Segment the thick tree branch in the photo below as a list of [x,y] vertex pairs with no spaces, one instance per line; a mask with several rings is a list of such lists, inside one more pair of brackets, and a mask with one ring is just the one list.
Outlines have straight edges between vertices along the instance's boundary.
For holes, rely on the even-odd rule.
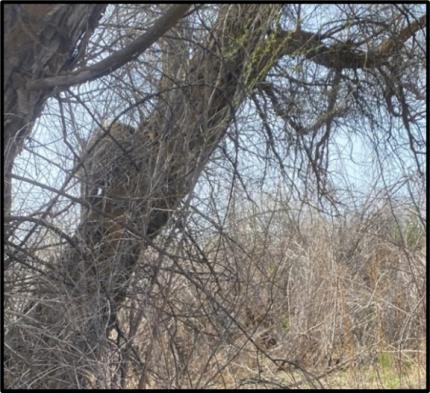
[[320,34],[299,30],[293,32],[279,31],[277,39],[282,48],[281,55],[293,55],[302,56],[318,64],[331,68],[348,68],[352,69],[365,68],[372,68],[378,66],[387,61],[389,57],[393,55],[398,48],[418,31],[426,27],[426,15],[424,15],[403,29],[396,35],[391,37],[375,48],[366,52],[355,47],[347,43],[336,44],[332,46],[328,46],[323,42],[324,36]]
[[[29,81],[40,79],[48,75],[55,75],[72,70],[80,56],[72,57],[77,46],[82,57],[85,53],[85,46],[82,42],[93,33],[106,6],[103,4],[8,4],[4,8],[4,48],[5,52],[4,81],[4,109],[5,179],[5,187],[4,210],[6,216],[10,213],[11,201],[11,176],[13,164],[16,156],[20,153],[26,136],[30,134],[33,122],[40,114],[46,99],[52,94],[52,89],[43,89],[30,91],[26,87]],[[61,34],[58,26],[67,34]]]
[[45,78],[30,82],[27,86],[31,89],[41,89],[55,87],[64,89],[70,86],[90,81],[110,73],[117,69],[128,62],[134,59],[150,46],[183,17],[191,6],[190,4],[178,4],[169,8],[165,14],[154,22],[153,27],[135,40],[125,48],[114,53],[105,59],[95,64],[72,73]]

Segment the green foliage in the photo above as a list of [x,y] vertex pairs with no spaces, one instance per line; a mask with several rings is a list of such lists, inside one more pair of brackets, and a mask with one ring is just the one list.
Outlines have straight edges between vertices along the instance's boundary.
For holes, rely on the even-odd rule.
[[270,68],[271,69],[278,58],[278,56],[281,46],[278,37],[278,26],[274,31],[270,32],[265,40],[259,44],[251,54],[249,60],[246,65],[244,75],[245,85],[247,89],[252,90],[256,84],[264,78]]
[[405,241],[407,246],[413,249],[420,249],[424,247],[425,235],[424,231],[417,218],[412,218],[407,222],[405,230]]
[[383,369],[390,369],[393,367],[394,363],[394,359],[392,353],[382,352],[378,355],[378,362],[379,366]]
[[396,225],[393,226],[393,231],[391,235],[395,243],[400,245],[405,246],[409,249],[414,250],[419,250],[423,248],[425,244],[425,230],[422,226],[417,216],[409,215],[405,221],[400,226]]

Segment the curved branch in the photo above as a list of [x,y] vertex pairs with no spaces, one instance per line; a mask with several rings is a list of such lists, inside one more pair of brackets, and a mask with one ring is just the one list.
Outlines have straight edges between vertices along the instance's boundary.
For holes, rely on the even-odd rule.
[[324,36],[318,33],[314,33],[301,30],[297,30],[293,32],[281,31],[277,33],[277,40],[282,47],[281,51],[281,55],[302,55],[307,59],[329,68],[350,68],[354,69],[363,68],[372,68],[380,65],[386,61],[391,56],[411,37],[418,31],[425,28],[427,17],[424,15],[404,28],[396,35],[388,39],[374,49],[366,52],[358,49],[348,43],[344,43],[328,46],[323,42]]
[[55,87],[59,87],[63,90],[70,86],[87,82],[108,74],[112,72],[128,62],[134,59],[153,44],[159,38],[182,18],[191,6],[190,4],[178,4],[169,8],[165,14],[155,21],[152,27],[145,33],[139,37],[126,47],[114,53],[96,64],[68,74],[45,78],[33,81],[28,84],[28,88],[33,89],[41,89]]

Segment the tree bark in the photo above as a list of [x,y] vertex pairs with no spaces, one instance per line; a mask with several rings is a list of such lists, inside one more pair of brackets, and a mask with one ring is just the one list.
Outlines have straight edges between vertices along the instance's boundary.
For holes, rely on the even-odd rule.
[[11,177],[13,164],[15,159],[22,149],[25,138],[29,136],[34,122],[41,113],[46,99],[52,95],[53,87],[36,90],[30,90],[27,86],[31,81],[71,70],[82,57],[85,51],[84,46],[88,36],[93,32],[106,6],[94,4],[5,4],[4,9],[5,32],[4,43],[4,106],[5,182],[4,211],[6,215],[10,215],[11,201]]
[[[255,86],[264,80],[270,70],[283,55],[305,50],[304,55],[328,67],[340,68],[349,66],[344,61],[350,61],[350,67],[365,67],[370,63],[363,63],[361,55],[352,60],[344,60],[345,52],[334,52],[333,48],[325,48],[318,37],[299,31],[293,34],[270,33],[271,26],[280,16],[282,5],[262,5],[236,4],[222,6],[208,41],[202,50],[196,52],[189,64],[183,64],[179,72],[184,78],[181,88],[172,89],[168,79],[162,81],[162,98],[148,121],[123,141],[129,153],[127,175],[114,166],[103,175],[111,177],[101,199],[91,202],[95,209],[83,217],[74,240],[79,243],[78,247],[67,247],[57,262],[59,275],[64,277],[64,284],[55,286],[51,283],[41,287],[40,297],[45,301],[34,307],[35,311],[31,315],[37,326],[44,328],[42,343],[24,342],[10,343],[16,353],[25,353],[33,371],[25,377],[34,381],[40,373],[45,373],[44,379],[35,381],[33,387],[78,388],[91,386],[95,377],[96,385],[106,342],[106,335],[115,320],[115,314],[124,301],[131,276],[141,253],[149,243],[153,242],[186,195],[191,192],[204,166],[232,123],[236,112]],[[25,83],[15,81],[40,79],[49,74],[45,71],[25,77],[26,62],[17,65],[14,78],[5,79],[12,90],[13,82],[18,89],[17,98],[8,90],[11,100],[16,103],[18,116],[7,115],[15,135],[9,135],[6,140],[17,140],[16,146],[9,142],[7,153],[7,172],[29,132],[29,125],[40,112],[44,101],[52,90],[36,93],[25,89]],[[50,76],[63,70],[68,65],[66,55],[60,55],[61,60],[52,61],[56,72],[49,72]],[[70,305],[61,313],[48,302],[54,292],[57,302]],[[111,150],[111,159],[123,163],[122,149]],[[100,206],[116,201],[115,209],[101,211]],[[58,349],[44,356],[39,349],[48,346]],[[100,6],[82,5],[78,7],[94,7],[94,19],[99,18]],[[53,8],[52,13],[69,6],[45,5]],[[31,49],[35,43],[28,38],[28,45]],[[381,53],[392,51],[381,47]],[[14,106],[8,103],[9,113]],[[153,135],[149,144],[149,130]],[[120,185],[120,192],[112,187]],[[27,370],[25,363],[20,371]],[[30,57],[36,60],[36,52]],[[49,51],[49,59],[54,55]]]
[[176,23],[190,7],[189,3],[171,6],[153,25],[149,30],[126,47],[94,65],[70,72],[83,57],[89,37],[97,25],[106,5],[68,5],[42,4],[26,5],[5,5],[5,72],[4,76],[5,86],[5,178],[5,213],[9,216],[11,205],[11,177],[13,162],[22,149],[25,138],[29,136],[35,119],[41,114],[45,101],[56,91],[98,78],[113,71],[140,54]]
[[[107,331],[112,323],[114,314],[123,302],[130,278],[140,253],[148,242],[154,240],[184,197],[191,191],[202,169],[234,118],[235,113],[255,83],[264,77],[277,57],[267,57],[264,48],[268,24],[280,15],[281,5],[262,7],[256,5],[230,5],[221,7],[217,22],[205,48],[198,52],[184,71],[184,87],[166,93],[148,122],[128,142],[136,148],[130,153],[133,163],[127,173],[127,186],[122,188],[129,200],[139,199],[139,203],[129,203],[122,208],[97,213],[98,208],[84,217],[74,240],[80,243],[80,247],[67,247],[58,263],[58,274],[64,277],[64,285],[47,284],[40,287],[39,294],[42,300],[31,315],[37,324],[44,327],[44,345],[60,351],[44,356],[33,349],[38,346],[25,344],[28,357],[34,359],[30,378],[46,372],[45,378],[32,386],[61,388],[91,386],[91,378],[98,380],[98,363],[103,357]],[[47,299],[54,293],[58,303],[70,304],[63,313],[54,310]],[[124,173],[113,168],[108,183],[116,186],[122,180],[114,177]],[[147,146],[147,130],[157,130],[152,144]],[[117,194],[114,189],[104,189],[107,201]],[[114,157],[120,161],[121,149],[116,152],[109,150]],[[23,353],[22,342],[18,342],[14,351]],[[148,187],[149,179],[157,179],[156,186]],[[62,346],[54,345],[59,338]],[[74,326],[70,330],[64,326]]]

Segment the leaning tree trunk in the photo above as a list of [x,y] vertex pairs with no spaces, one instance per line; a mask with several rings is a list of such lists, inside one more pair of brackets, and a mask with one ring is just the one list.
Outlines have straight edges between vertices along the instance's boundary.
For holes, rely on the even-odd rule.
[[[162,97],[151,118],[135,132],[126,132],[128,128],[118,123],[99,133],[84,167],[83,181],[88,181],[89,192],[86,196],[90,209],[84,214],[72,244],[65,247],[56,264],[57,281],[45,276],[36,291],[39,298],[24,315],[25,321],[14,334],[8,334],[6,353],[9,375],[21,377],[15,387],[41,387],[70,388],[94,385],[101,387],[100,363],[103,359],[107,332],[115,320],[115,313],[122,304],[140,253],[156,238],[185,196],[190,192],[214,149],[224,136],[238,109],[257,83],[264,79],[271,68],[282,55],[298,52],[316,63],[333,68],[356,68],[377,66],[394,53],[397,47],[425,24],[425,16],[366,54],[356,50],[330,48],[324,45],[319,35],[298,30],[291,32],[277,31],[276,22],[280,15],[280,5],[237,5],[222,6],[209,40],[190,62],[166,59],[165,78],[160,85]],[[19,152],[33,120],[41,111],[44,100],[51,94],[51,90],[29,92],[25,87],[28,81],[72,68],[76,61],[73,50],[78,45],[77,59],[104,6],[84,5],[47,5],[6,5],[5,107],[6,115],[6,214],[10,208],[10,174],[13,160]],[[17,7],[23,7],[28,20],[23,23],[18,17]],[[114,144],[108,141],[111,133],[121,137]],[[64,26],[64,34],[59,34],[54,26]],[[10,50],[12,42],[16,42],[16,52]],[[171,83],[170,79],[181,81],[180,86]]]
[[25,139],[30,133],[34,121],[41,113],[46,99],[52,95],[54,89],[36,90],[29,90],[26,84],[38,79],[71,70],[85,54],[86,44],[107,5],[85,4],[26,4],[5,4],[4,9],[4,46],[5,50],[4,63],[4,109],[5,113],[4,124],[5,164],[5,180],[4,211],[6,216],[10,214],[11,202],[11,178],[13,162],[22,149]]
[[[151,118],[134,133],[126,133],[125,126],[118,124],[101,132],[92,146],[83,178],[96,189],[87,196],[90,209],[83,217],[74,240],[75,244],[67,247],[58,262],[58,273],[63,279],[63,284],[46,282],[44,300],[34,307],[33,317],[41,331],[38,342],[13,342],[15,353],[25,353],[31,365],[27,378],[33,378],[33,387],[77,388],[94,384],[98,385],[103,378],[99,365],[103,359],[107,333],[115,320],[115,314],[124,300],[130,278],[140,254],[148,243],[155,239],[185,196],[190,192],[214,149],[224,136],[238,109],[255,85],[262,80],[281,54],[281,43],[271,39],[270,27],[280,15],[281,5],[230,5],[222,7],[205,49],[198,51],[190,62],[176,68],[174,77],[181,77],[182,87],[170,89],[169,82],[162,81],[161,87],[166,90]],[[113,144],[108,142],[111,133],[122,137]],[[52,349],[44,355],[41,350],[44,346]],[[105,155],[105,142],[110,154]],[[43,379],[35,380],[37,376],[44,374]],[[20,373],[27,368],[23,364]],[[99,196],[97,189],[104,192]]]
[[[15,159],[21,151],[25,140],[30,134],[34,121],[42,112],[44,103],[53,93],[53,88],[34,90],[28,89],[28,83],[49,76],[72,70],[80,60],[84,58],[89,37],[93,32],[106,6],[102,4],[22,4],[5,4],[3,8],[4,12],[4,72],[3,76],[4,88],[4,120],[3,124],[4,136],[4,186],[3,211],[6,223],[4,237],[7,241],[10,235],[8,220],[11,211],[12,171]],[[24,338],[17,348],[14,344],[15,336],[13,332],[6,337],[13,338],[10,343],[6,342],[6,356],[11,355],[11,380],[25,379],[25,376],[32,367],[31,357],[27,359],[27,344],[32,346],[31,352],[37,351],[37,345],[28,343]],[[17,358],[19,362],[9,352],[9,348],[13,350],[18,349]],[[21,387],[32,387],[24,382]],[[7,371],[4,380],[8,382]],[[39,328],[43,331],[43,323]]]

